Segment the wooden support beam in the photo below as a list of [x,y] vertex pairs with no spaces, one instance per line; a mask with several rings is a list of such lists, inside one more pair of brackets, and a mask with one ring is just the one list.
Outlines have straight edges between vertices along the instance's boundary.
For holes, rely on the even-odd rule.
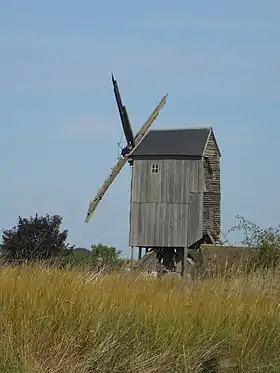
[[134,248],[132,245],[131,250],[131,268],[133,266],[134,254]]
[[214,246],[216,243],[216,242],[209,229],[207,231],[208,236]]
[[182,277],[185,278],[187,277],[188,259],[187,261],[188,255],[188,247],[186,247],[183,249],[183,253],[182,270]]

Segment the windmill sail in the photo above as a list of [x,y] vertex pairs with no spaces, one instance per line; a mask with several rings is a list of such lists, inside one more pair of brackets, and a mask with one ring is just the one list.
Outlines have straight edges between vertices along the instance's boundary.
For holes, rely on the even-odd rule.
[[135,142],[131,124],[127,113],[126,108],[122,103],[121,97],[118,86],[117,82],[114,78],[113,73],[112,76],[112,80],[114,88],[114,92],[117,103],[118,108],[122,124],[126,139],[127,143],[127,147],[129,151],[130,150],[135,147]]
[[[119,159],[119,160],[101,187],[98,191],[96,196],[90,203],[89,207],[85,221],[89,222],[99,202],[103,197],[106,192],[117,176],[129,158],[129,154],[126,154],[123,158]],[[167,93],[161,100],[147,120],[143,125],[135,137],[135,146],[139,144],[147,132],[151,125],[157,117],[160,111],[166,103],[167,99]]]

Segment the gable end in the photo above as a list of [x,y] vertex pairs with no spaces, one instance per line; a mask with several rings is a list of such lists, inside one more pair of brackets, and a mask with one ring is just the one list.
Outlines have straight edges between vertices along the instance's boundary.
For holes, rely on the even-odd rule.
[[207,140],[205,144],[204,150],[203,153],[203,157],[215,156],[215,154],[216,152],[218,156],[221,157],[221,153],[215,136],[212,128],[210,128]]

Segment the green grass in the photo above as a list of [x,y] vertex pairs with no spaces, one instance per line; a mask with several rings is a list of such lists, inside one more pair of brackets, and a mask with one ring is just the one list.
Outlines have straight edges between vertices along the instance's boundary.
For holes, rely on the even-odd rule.
[[210,362],[221,364],[220,372],[280,372],[280,276],[276,273],[229,277],[190,282],[177,279],[134,278],[123,275],[113,275],[102,277],[90,277],[87,273],[71,270],[46,269],[37,267],[1,269],[0,274],[0,372],[11,373],[56,373],[100,373],[133,373],[210,372]]

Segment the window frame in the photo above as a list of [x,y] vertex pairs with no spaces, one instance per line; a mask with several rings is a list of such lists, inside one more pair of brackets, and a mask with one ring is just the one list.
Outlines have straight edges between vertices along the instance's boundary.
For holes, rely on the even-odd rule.
[[150,173],[153,175],[159,175],[160,171],[160,164],[158,163],[152,163],[150,166]]

